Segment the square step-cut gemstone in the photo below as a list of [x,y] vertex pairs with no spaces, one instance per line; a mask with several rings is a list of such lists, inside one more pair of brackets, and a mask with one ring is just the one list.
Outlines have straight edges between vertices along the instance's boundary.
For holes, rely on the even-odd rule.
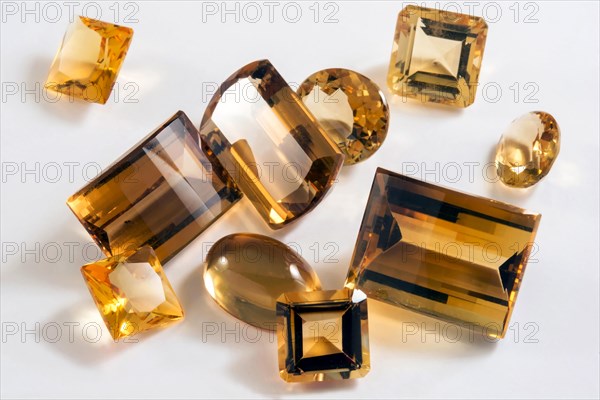
[[410,5],[399,12],[388,74],[388,86],[392,92],[405,98],[414,98],[424,102],[435,102],[465,108],[474,102],[488,28],[483,18]]
[[133,35],[133,29],[80,16],[78,16],[69,24],[61,45],[55,57],[45,84],[45,88],[60,93],[87,101],[104,104],[108,99],[126,55]]
[[159,128],[150,134],[95,179],[68,199],[67,204],[107,256],[148,245],[153,248],[162,263],[166,262],[184,247],[241,198],[241,194],[227,173],[212,154],[202,152],[199,133],[183,112],[179,111]]
[[207,106],[200,129],[203,141],[222,163],[268,225],[273,229],[278,229],[308,213],[322,200],[333,184],[345,158],[337,145],[333,142],[302,101],[268,60],[259,60],[241,68],[225,81]]
[[345,286],[362,289],[369,297],[481,330],[490,337],[504,337],[541,216],[501,202],[462,193],[393,173],[381,168],[377,170],[359,233]]
[[146,246],[140,249],[128,251],[119,255],[85,265],[81,269],[82,274],[97,307],[113,339],[117,339],[152,329],[169,325],[182,319],[184,315],[183,309],[163,271],[162,267],[151,247]]
[[370,369],[370,357],[369,353],[367,301],[365,294],[359,290],[336,290],[285,293],[278,299],[276,308],[278,323],[278,352],[280,375],[286,382],[300,382],[347,379],[366,376]]

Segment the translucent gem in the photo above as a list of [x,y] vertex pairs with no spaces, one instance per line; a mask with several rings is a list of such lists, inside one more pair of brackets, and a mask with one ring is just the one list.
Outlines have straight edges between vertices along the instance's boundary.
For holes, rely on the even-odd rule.
[[389,113],[387,103],[383,94],[377,85],[365,76],[350,70],[338,68],[334,68],[316,72],[306,79],[298,89],[297,93],[331,138],[340,148],[345,155],[345,164],[350,165],[365,160],[377,151],[385,139],[388,129]]
[[184,315],[182,308],[152,248],[148,246],[136,250],[132,250],[119,255],[85,265],[81,269],[82,275],[111,335],[115,340],[141,332],[169,325],[182,319]]
[[252,325],[265,329],[274,330],[276,326],[275,304],[277,299],[283,292],[294,291],[311,291],[320,289],[320,281],[310,265],[300,256],[283,243],[266,236],[248,233],[228,235],[214,244],[207,255],[204,277],[206,289],[219,305],[234,316]]
[[388,86],[393,93],[405,97],[419,99],[423,102],[432,102],[461,107],[466,107],[474,103],[488,28],[486,23],[482,18],[468,15],[409,5],[400,12],[398,17],[388,75]]
[[133,29],[80,16],[73,19],[66,32],[60,48],[55,57],[45,84],[45,88],[70,96],[93,102],[104,104],[108,99],[128,50],[133,34]]
[[286,293],[277,300],[278,342],[278,352],[280,376],[287,382],[300,382],[351,379],[365,376],[370,371],[367,301],[365,294],[359,290],[338,290]]
[[512,122],[502,136],[498,144],[495,158],[497,174],[502,182],[509,186],[521,188],[532,186],[548,174],[560,150],[560,129],[552,115],[544,112],[537,111],[525,114]]
[[348,287],[362,289],[369,297],[481,330],[490,337],[503,337],[508,326],[541,216],[497,201],[469,195],[396,174],[381,168],[377,170],[359,233],[346,283]]
[[67,204],[107,256],[114,255],[146,245],[153,247],[161,262],[165,263],[233,205],[242,196],[214,156],[202,152],[198,132],[183,112],[179,111],[160,127],[145,138],[98,177],[68,199]]
[[268,60],[252,62],[236,72],[222,84],[219,90],[209,103],[200,128],[201,135],[210,150],[221,162],[270,227],[277,229],[302,216],[311,210],[321,201],[332,185],[343,163],[343,156],[340,150],[324,131],[298,97]]

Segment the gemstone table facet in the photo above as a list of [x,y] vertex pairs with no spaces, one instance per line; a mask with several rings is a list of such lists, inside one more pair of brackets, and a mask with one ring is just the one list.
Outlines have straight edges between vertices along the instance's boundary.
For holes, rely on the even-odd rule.
[[343,163],[344,156],[306,107],[269,61],[263,60],[251,63],[236,72],[222,84],[217,93],[210,101],[201,124],[200,133],[208,148],[229,172],[244,194],[249,198],[259,213],[272,229],[278,229],[309,212],[321,201],[332,185]]
[[345,164],[350,165],[365,160],[377,151],[384,141],[388,130],[389,112],[385,97],[377,85],[367,77],[351,70],[339,68],[333,68],[316,72],[306,79],[298,89],[297,93],[331,138],[340,148],[345,155]]
[[369,297],[480,330],[490,337],[503,337],[508,326],[541,216],[501,202],[462,193],[393,173],[380,168],[376,173],[347,277],[346,287],[362,289]]
[[548,174],[560,150],[560,129],[553,116],[545,112],[537,111],[528,113],[514,120],[503,134],[498,144],[495,161],[498,176],[503,183],[512,187],[525,188],[535,184]]
[[79,16],[74,19],[67,29],[60,48],[55,57],[44,87],[53,91],[84,100],[104,104],[108,99],[131,42],[133,29]]
[[312,268],[304,259],[283,243],[269,237],[256,234],[243,233],[226,236],[215,243],[207,255],[204,279],[207,291],[220,306],[234,316],[245,322],[264,329],[276,330],[276,317],[275,308],[278,297],[284,292],[309,291],[320,290],[320,281]]
[[149,245],[154,249],[160,261],[164,264],[197,236],[241,198],[241,194],[227,173],[212,155],[203,153],[198,132],[183,112],[179,111],[160,127],[145,138],[98,177],[68,199],[67,204],[107,256]]
[[80,269],[95,303],[110,333],[114,340],[159,327],[163,327],[183,319],[184,313],[175,293],[164,273],[161,265],[151,247],[146,246],[137,250],[133,250],[105,259],[85,265]]
[[370,369],[367,302],[365,294],[359,290],[342,289],[338,290],[286,293],[277,300],[278,338],[278,352],[280,377],[288,382],[301,382],[350,379],[366,376]]
[[488,28],[483,18],[410,5],[399,12],[388,74],[388,85],[392,93],[407,98],[414,98],[424,102],[434,102],[459,107],[466,107],[474,103]]

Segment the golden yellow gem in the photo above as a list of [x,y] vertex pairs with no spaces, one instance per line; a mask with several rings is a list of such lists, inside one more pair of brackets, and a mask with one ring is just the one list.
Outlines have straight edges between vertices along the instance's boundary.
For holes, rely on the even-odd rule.
[[410,5],[399,12],[388,74],[388,86],[393,93],[405,97],[418,99],[424,102],[433,102],[465,108],[474,102],[488,28],[483,18]]
[[308,77],[297,90],[298,95],[324,128],[331,138],[345,154],[345,165],[355,164],[368,158],[376,152],[382,144],[387,134],[389,117],[388,107],[384,95],[376,84],[365,76],[350,70],[339,68],[333,68],[319,71]]
[[224,82],[207,106],[200,128],[200,134],[209,151],[214,154],[271,228],[278,229],[311,211],[324,197],[333,184],[345,157],[302,102],[302,101],[268,60],[260,60],[247,65],[236,72]]
[[320,289],[320,281],[312,268],[305,260],[286,245],[270,237],[248,233],[239,233],[223,237],[213,245],[207,255],[204,277],[205,287],[213,299],[226,311],[249,324],[265,329],[274,330],[276,326],[275,306],[277,300],[282,293],[300,291],[312,291]]
[[111,335],[115,340],[141,332],[169,325],[182,319],[184,315],[183,309],[163,271],[162,267],[152,249],[147,246],[140,249],[129,251],[119,255],[85,265],[81,269],[85,281],[100,313]]
[[503,183],[509,186],[521,188],[532,186],[548,174],[560,151],[560,129],[552,115],[539,111],[525,114],[512,122],[499,141],[495,159],[498,176]]
[[133,29],[79,16],[70,24],[64,36],[61,46],[56,55],[51,67],[50,72],[45,84],[45,88],[70,96],[92,102],[104,104],[108,99],[128,50],[133,34]]
[[280,377],[288,382],[300,382],[351,379],[365,376],[370,371],[367,300],[365,294],[359,290],[351,290],[346,288],[341,290],[284,293],[277,301],[278,333],[278,353]]
[[469,195],[396,174],[380,168],[376,173],[359,233],[347,279],[346,286],[363,290],[369,297],[474,328],[491,337],[503,337],[508,326],[541,216],[497,201]]

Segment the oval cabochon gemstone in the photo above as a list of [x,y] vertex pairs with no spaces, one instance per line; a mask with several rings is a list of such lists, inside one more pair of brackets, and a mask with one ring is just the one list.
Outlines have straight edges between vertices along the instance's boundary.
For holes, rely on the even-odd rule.
[[299,255],[283,243],[266,236],[247,233],[239,233],[223,237],[213,245],[208,253],[205,265],[204,278],[206,289],[216,302],[229,313],[247,323],[265,329],[276,330],[276,301],[280,295],[287,292],[310,291],[321,290],[320,281],[311,266]]
[[503,134],[498,144],[495,159],[497,174],[502,182],[510,187],[525,188],[531,186],[538,182],[548,174],[560,150],[560,129],[554,117],[547,112],[535,111],[526,114],[514,120]]
[[375,153],[381,146],[387,134],[389,123],[389,112],[385,96],[377,85],[367,77],[354,71],[341,68],[331,68],[316,72],[307,78],[298,88],[297,93],[325,130],[345,155],[345,165],[351,165],[365,160]]

